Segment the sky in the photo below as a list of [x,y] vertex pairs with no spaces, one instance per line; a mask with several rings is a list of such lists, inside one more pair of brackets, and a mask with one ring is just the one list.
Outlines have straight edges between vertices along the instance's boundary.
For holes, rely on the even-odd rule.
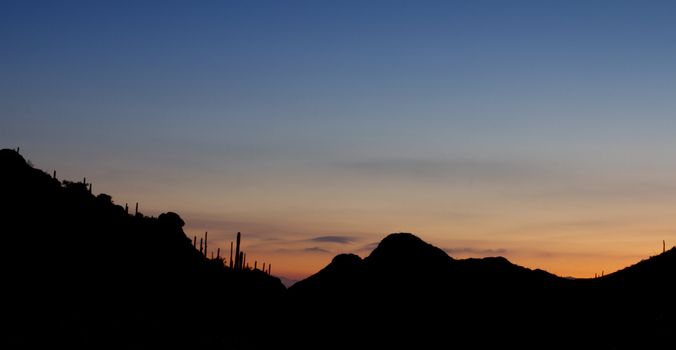
[[17,148],[37,167],[67,179],[86,178],[94,183],[94,192],[110,193],[117,204],[136,203],[146,216],[174,210],[184,218],[189,237],[209,231],[210,247],[227,249],[239,230],[249,259],[273,263],[273,273],[297,280],[318,271],[338,253],[356,253],[364,258],[388,232],[412,232],[457,258],[503,255],[518,264],[566,276],[587,277],[616,270],[662,251],[662,240],[676,246],[676,35],[676,4],[666,1],[19,1],[7,0],[0,2],[0,147]]

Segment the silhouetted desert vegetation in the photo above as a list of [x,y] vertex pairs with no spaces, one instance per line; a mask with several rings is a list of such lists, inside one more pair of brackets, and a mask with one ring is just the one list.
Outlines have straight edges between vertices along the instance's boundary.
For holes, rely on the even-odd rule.
[[0,185],[2,189],[2,265],[4,348],[178,348],[269,349],[275,347],[303,349],[330,348],[412,348],[416,349],[439,348],[577,348],[599,349],[672,348],[675,325],[673,297],[676,291],[676,250],[672,249],[614,273],[592,279],[571,279],[518,266],[501,257],[457,260],[408,232],[388,235],[365,259],[353,254],[337,255],[326,268],[287,289],[266,268],[247,262],[239,241],[230,257],[218,250],[213,258],[208,253],[208,236],[188,238],[182,228],[185,224],[179,215],[170,211],[153,218],[114,203],[110,195],[92,193],[91,183],[64,181],[33,167],[15,150],[0,150]]
[[268,340],[274,339],[277,329],[271,326],[271,315],[277,315],[285,289],[279,280],[258,269],[248,269],[238,264],[238,269],[232,268],[221,259],[210,259],[197,249],[182,230],[184,223],[180,216],[170,212],[152,218],[113,203],[111,196],[105,194],[93,195],[85,178],[82,182],[59,181],[55,176],[33,168],[14,150],[0,150],[0,181],[2,188],[2,224],[4,240],[2,257],[3,315],[7,329],[3,341],[12,346],[4,348],[73,347],[100,348],[266,348]]

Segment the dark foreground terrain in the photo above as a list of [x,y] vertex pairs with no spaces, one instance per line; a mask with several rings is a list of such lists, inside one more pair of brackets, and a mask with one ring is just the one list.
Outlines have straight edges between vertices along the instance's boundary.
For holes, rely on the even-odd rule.
[[0,150],[0,222],[2,241],[0,258],[2,327],[0,344],[3,349],[33,348],[140,349],[178,348],[191,349],[317,349],[330,348],[493,349],[672,349],[675,340],[676,253],[674,249],[602,278],[573,280],[518,266],[501,257],[458,260],[411,234],[401,233],[388,235],[369,256],[363,259],[355,255],[339,255],[324,269],[286,290],[278,279],[257,269],[232,269],[224,259],[208,259],[182,231],[183,221],[176,213],[165,213],[154,219],[113,204],[110,195],[93,195],[85,182],[67,182],[32,167],[16,151]]

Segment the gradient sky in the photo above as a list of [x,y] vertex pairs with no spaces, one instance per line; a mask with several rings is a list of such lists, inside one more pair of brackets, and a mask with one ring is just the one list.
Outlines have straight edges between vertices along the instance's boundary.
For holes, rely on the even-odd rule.
[[411,231],[457,258],[502,255],[523,266],[544,268],[556,274],[583,277],[614,270],[661,251],[662,240],[676,245],[676,7],[670,1],[229,1],[2,1],[0,5],[0,147],[18,147],[36,166],[47,171],[56,169],[60,178],[92,180],[95,192],[110,193],[117,204],[138,202],[146,216],[175,210],[187,221],[186,232],[191,235],[209,231],[210,247],[227,247],[237,231],[242,231],[249,258],[273,262],[273,273],[297,279],[317,271],[339,252],[354,252],[364,257],[386,233]]

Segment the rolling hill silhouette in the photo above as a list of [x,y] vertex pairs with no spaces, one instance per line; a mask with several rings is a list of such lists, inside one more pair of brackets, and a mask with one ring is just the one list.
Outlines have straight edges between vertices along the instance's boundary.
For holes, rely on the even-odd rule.
[[[128,214],[123,207],[113,204],[111,197],[105,194],[93,195],[85,182],[61,181],[29,165],[22,156],[12,150],[0,150],[0,175],[2,246],[0,257],[3,290],[2,315],[5,334],[0,341],[10,348],[62,347],[67,348],[190,348],[217,347],[236,348],[269,347],[266,342],[251,325],[261,321],[259,314],[274,315],[282,303],[285,289],[279,280],[258,270],[234,271],[225,267],[222,261],[208,259],[193,246],[182,230],[183,220],[175,213],[164,213],[157,218]],[[269,334],[274,335],[277,329],[270,329]],[[265,316],[266,322],[273,316]]]
[[326,267],[314,275],[293,285],[289,290],[296,308],[306,315],[301,321],[301,327],[311,329],[307,348],[337,332],[357,335],[353,337],[340,337],[333,343],[348,348],[355,345],[354,340],[373,348],[435,347],[441,344],[471,344],[473,348],[587,348],[602,349],[659,348],[672,345],[666,336],[675,329],[672,297],[676,291],[676,250],[672,250],[602,278],[573,280],[559,277],[541,270],[532,270],[516,265],[501,257],[457,260],[408,232],[388,235],[369,256],[363,259],[355,255],[339,255]]
[[330,294],[335,293],[336,288],[342,288],[341,293],[353,287],[359,293],[372,289],[414,292],[422,287],[430,293],[448,293],[465,289],[475,289],[479,291],[488,288],[533,288],[553,284],[565,283],[567,281],[541,270],[532,270],[512,264],[506,258],[498,257],[457,260],[449,256],[442,250],[427,243],[410,233],[397,233],[386,236],[365,260],[353,254],[338,255],[327,267],[316,274],[294,285],[289,289],[296,294],[306,294],[310,298],[314,294]]
[[0,258],[2,285],[2,348],[66,347],[71,348],[188,348],[267,349],[278,347],[301,349],[463,348],[574,349],[662,349],[674,347],[676,278],[676,252],[675,248],[598,279],[569,279],[515,265],[504,258],[455,259],[410,233],[396,233],[385,237],[365,259],[353,254],[338,255],[322,270],[286,290],[279,280],[259,270],[236,270],[227,267],[222,260],[206,258],[182,230],[184,223],[177,213],[167,212],[156,218],[130,214],[105,194],[94,195],[85,182],[61,181],[31,166],[14,150],[0,150],[0,225],[3,235]]

